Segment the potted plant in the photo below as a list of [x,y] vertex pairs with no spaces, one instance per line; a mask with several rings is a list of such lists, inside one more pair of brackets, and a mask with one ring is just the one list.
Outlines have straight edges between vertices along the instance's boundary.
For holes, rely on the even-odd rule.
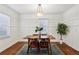
[[35,32],[39,32],[37,31],[41,32],[43,29],[43,27],[40,27],[36,26]]
[[60,44],[64,43],[63,42],[62,36],[67,34],[68,30],[68,26],[67,25],[63,23],[59,23],[57,27],[57,33],[60,34]]
[[40,27],[36,26],[35,32],[40,32],[38,33],[39,35],[39,39],[41,35],[41,31],[43,30],[43,27]]

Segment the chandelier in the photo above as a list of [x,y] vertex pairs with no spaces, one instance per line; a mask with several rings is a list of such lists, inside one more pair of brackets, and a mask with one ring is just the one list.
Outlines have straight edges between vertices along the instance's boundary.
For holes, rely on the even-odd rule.
[[38,4],[37,11],[37,16],[43,16],[43,10],[41,4]]

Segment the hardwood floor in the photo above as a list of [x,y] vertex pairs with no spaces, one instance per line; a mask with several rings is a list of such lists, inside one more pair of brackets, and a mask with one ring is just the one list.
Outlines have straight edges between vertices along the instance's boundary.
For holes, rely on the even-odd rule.
[[66,55],[79,55],[79,51],[77,51],[71,47],[64,43],[62,44],[57,43],[57,45],[65,54]]
[[26,43],[22,42],[17,42],[17,43],[7,49],[0,53],[0,55],[15,55],[18,50],[22,48],[21,47]]
[[[15,55],[18,50],[22,48],[22,46],[26,43],[24,42],[18,42],[9,48],[0,53],[0,55]],[[78,55],[79,53],[79,52],[75,50],[69,46],[64,43],[62,44],[56,43],[54,43],[58,45],[57,46],[67,55]]]

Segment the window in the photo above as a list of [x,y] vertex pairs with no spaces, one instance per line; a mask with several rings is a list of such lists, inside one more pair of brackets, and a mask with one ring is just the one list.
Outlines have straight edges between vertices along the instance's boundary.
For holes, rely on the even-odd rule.
[[4,37],[8,37],[10,33],[10,17],[7,15],[0,13],[0,38]]
[[48,20],[45,18],[40,18],[40,27],[43,27],[42,33],[45,34],[47,33],[48,29],[47,30],[48,26]]

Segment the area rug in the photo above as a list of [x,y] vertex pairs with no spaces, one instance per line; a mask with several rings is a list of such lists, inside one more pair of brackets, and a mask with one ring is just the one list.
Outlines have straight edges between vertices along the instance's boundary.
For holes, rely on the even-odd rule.
[[[41,48],[40,52],[41,50],[41,54],[38,53],[36,48],[32,48],[29,52],[29,54],[27,54],[27,47],[28,49],[27,44],[26,44],[15,54],[18,55],[48,55],[48,52],[46,48]],[[64,53],[58,48],[56,44],[51,44],[51,51],[52,55],[64,55]]]

